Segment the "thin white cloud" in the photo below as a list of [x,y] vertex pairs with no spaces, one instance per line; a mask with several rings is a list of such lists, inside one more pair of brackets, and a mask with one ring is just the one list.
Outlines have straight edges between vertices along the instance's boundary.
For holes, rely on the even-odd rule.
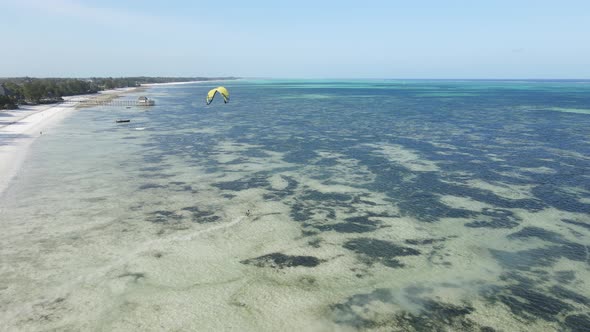
[[131,11],[120,9],[87,5],[75,0],[15,0],[1,1],[7,3],[13,7],[45,14],[51,16],[68,18],[80,20],[92,24],[120,27],[129,27],[186,28],[192,25],[159,15],[153,15],[139,11]]

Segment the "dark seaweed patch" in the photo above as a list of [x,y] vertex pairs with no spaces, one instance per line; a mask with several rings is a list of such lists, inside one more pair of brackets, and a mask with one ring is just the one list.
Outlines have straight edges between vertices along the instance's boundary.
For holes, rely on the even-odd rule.
[[586,246],[579,244],[569,242],[557,248],[560,248],[556,251],[562,255],[562,256],[571,260],[578,261],[588,261],[588,253],[590,249]]
[[309,241],[308,242],[309,245],[315,248],[319,248],[320,247],[323,240],[320,238],[316,238]]
[[203,217],[193,218],[193,221],[199,223],[208,223],[215,222],[221,219],[219,216],[209,216],[207,217]]
[[556,243],[567,243],[560,234],[546,230],[542,228],[536,227],[525,227],[519,231],[511,234],[507,237],[514,239],[513,238],[527,239],[525,238],[535,237],[549,242]]
[[287,181],[287,187],[282,191],[289,192],[293,192],[298,186],[298,181],[296,181],[293,177],[282,175],[281,174],[281,178]]
[[314,161],[314,165],[326,167],[329,167],[338,165],[338,159],[336,158],[323,158],[319,160],[315,162]]
[[538,197],[548,204],[558,209],[565,211],[580,213],[590,214],[590,204],[583,203],[578,200],[579,196],[568,193],[556,186],[550,185],[541,185],[533,188],[532,193],[537,197]]
[[307,236],[311,236],[318,235],[319,233],[318,231],[314,230],[302,230],[301,232],[302,236],[306,237]]
[[533,270],[528,272],[520,272],[514,271],[505,273],[499,278],[503,281],[509,283],[507,286],[500,286],[496,285],[488,288],[481,294],[493,303],[498,301],[509,307],[513,314],[531,321],[537,319],[563,324],[561,318],[564,313],[571,313],[576,311],[576,307],[571,304],[580,304],[587,307],[590,302],[590,300],[584,296],[559,285],[545,286],[552,281],[548,272],[541,270]]
[[175,177],[175,175],[170,174],[158,173],[156,174],[151,174],[150,173],[149,178],[153,179],[156,178],[165,179]]
[[405,264],[401,262],[397,259],[393,259],[389,258],[391,259],[386,259],[380,260],[381,263],[386,266],[392,268],[401,268],[405,267]]
[[[318,157],[317,153],[312,149],[306,146],[299,149],[289,151],[289,152],[284,155],[283,160],[289,163],[309,163]],[[305,144],[308,145],[310,144]]]
[[515,223],[511,221],[503,220],[494,220],[492,221],[476,221],[470,222],[465,224],[466,227],[477,228],[491,228],[495,229],[502,228],[513,228],[518,226],[518,223]]
[[583,245],[571,243],[560,245],[555,245],[539,248],[532,249],[513,252],[498,250],[490,250],[491,253],[498,262],[507,268],[521,270],[529,270],[534,267],[543,267],[552,266],[559,259],[563,257],[575,261],[586,261],[587,253],[587,248]]
[[446,325],[450,327],[455,327],[461,329],[474,329],[477,325],[465,316],[472,313],[474,309],[469,306],[460,306],[436,301],[429,299],[415,299],[413,300],[424,307],[420,312],[420,314],[407,314],[397,319],[419,331],[434,330],[438,330],[437,326],[441,327]]
[[182,192],[183,191],[189,192],[193,192],[193,190],[192,186],[187,184],[184,182],[170,182],[169,185],[170,190],[178,191]]
[[517,282],[519,284],[523,287],[536,287],[540,280],[533,278],[536,276],[533,274],[528,274],[522,273],[518,271],[511,271],[502,274],[499,279],[506,282],[511,283]]
[[576,332],[578,331],[582,332],[582,331],[586,332],[590,331],[590,315],[586,314],[579,314],[577,315],[571,315],[566,317],[564,322],[567,327]]
[[316,226],[317,229],[321,231],[330,231],[332,230],[341,233],[362,233],[369,232],[373,231],[377,229],[377,227],[370,225],[366,225],[354,223],[339,223],[335,224]]
[[582,295],[567,289],[561,286],[557,285],[551,287],[550,290],[552,294],[558,297],[563,299],[567,299],[584,305],[590,305],[590,299]]
[[262,196],[265,201],[277,201],[281,199],[281,197],[280,196],[273,193],[264,193],[263,196]]
[[481,213],[480,218],[485,219],[471,222],[465,224],[466,227],[477,228],[492,228],[496,229],[501,228],[513,228],[519,225],[520,218],[518,218],[514,215],[512,211],[507,210],[503,209],[494,209],[484,208]]
[[241,261],[242,265],[243,264],[253,265],[259,267],[268,267],[281,269],[287,267],[295,267],[299,266],[308,267],[314,267],[319,265],[320,261],[318,258],[311,256],[293,256],[287,255],[280,253],[272,253],[267,255]]
[[200,209],[198,207],[192,206],[194,207],[186,207],[181,210],[192,212],[192,221],[195,222],[202,224],[203,223],[208,223],[215,222],[221,219],[219,216],[214,215],[214,212],[208,211],[204,211]]
[[481,326],[483,327],[480,327],[479,331],[482,332],[495,332],[496,330],[494,328],[486,326]]
[[367,211],[366,213],[367,217],[372,217],[391,218],[397,218],[402,217],[398,214],[393,214],[385,212],[383,213],[378,213]]
[[369,216],[354,216],[356,217],[351,217],[345,218],[345,221],[350,223],[354,223],[366,225],[371,225],[375,226],[378,225],[378,222],[374,221],[369,219]]
[[147,184],[145,184],[140,186],[139,188],[140,190],[153,189],[162,188],[166,188],[165,186],[151,183]]
[[352,200],[352,196],[347,194],[337,193],[324,193],[317,191],[313,190],[305,191],[301,197],[301,199],[308,200],[323,202],[330,201],[342,202],[346,202]]
[[514,239],[514,238],[525,239],[535,237],[556,245],[514,252],[510,252],[497,250],[491,250],[493,256],[507,267],[523,270],[527,270],[536,266],[551,266],[560,258],[564,257],[574,261],[588,261],[588,253],[590,249],[586,246],[566,240],[560,234],[537,227],[526,227],[519,231],[511,234],[508,237]]
[[590,230],[590,224],[583,222],[576,221],[574,220],[566,219],[562,219],[561,221],[566,223],[574,225],[585,228],[585,229]]
[[572,310],[572,306],[556,298],[548,296],[527,287],[522,287],[522,285],[514,285],[506,288],[509,294],[499,295],[498,297],[502,303],[506,304],[514,314],[528,319],[539,318],[549,321],[555,321],[557,320],[556,316],[562,312]]
[[399,305],[398,299],[387,289],[378,289],[368,294],[358,294],[348,298],[345,302],[331,305],[333,319],[337,324],[350,326],[362,330],[366,329],[385,328],[389,330],[410,331],[446,331],[450,330],[473,331],[482,331],[480,329],[494,330],[488,327],[482,327],[467,317],[475,310],[469,305],[463,306],[441,302],[428,298],[424,298],[410,295],[405,298],[419,308],[418,311],[394,311],[389,314],[383,312],[376,315],[371,313],[374,303],[380,303]]
[[271,156],[266,152],[259,149],[248,149],[246,150],[241,152],[241,154],[247,157],[254,158],[267,158]]
[[168,211],[161,210],[150,213],[151,217],[150,216],[147,220],[151,222],[158,223],[168,223],[178,221],[184,218],[180,215],[179,215],[172,211]]
[[165,155],[163,154],[154,154],[152,155],[143,155],[143,159],[144,163],[151,164],[160,164],[163,162]]
[[300,285],[305,288],[310,289],[311,289],[316,286],[317,282],[317,280],[315,277],[311,276],[303,276],[297,280],[299,285]]
[[186,182],[176,181],[171,181],[173,182],[169,182],[169,187],[167,187],[171,190],[179,192],[195,192],[192,187],[191,185],[184,183]]
[[393,243],[381,240],[368,238],[360,238],[356,239],[350,240],[345,243],[344,248],[372,257],[393,257],[415,255],[419,255],[421,251],[407,247],[399,246]]
[[309,205],[304,204],[299,202],[292,205],[290,213],[291,217],[296,221],[304,222],[305,225],[309,225],[313,223],[317,223],[320,222],[320,218],[315,218],[315,214],[319,214],[329,219],[336,219],[336,213],[334,209],[326,206],[309,204]]
[[237,165],[242,164],[248,162],[248,159],[246,158],[240,157],[229,161],[221,163],[219,164],[226,165]]
[[259,174],[255,175],[250,178],[243,179],[234,181],[222,182],[214,184],[213,185],[218,188],[222,190],[239,191],[245,190],[253,188],[264,188],[269,186],[269,183],[265,175]]
[[326,216],[327,218],[331,219],[335,219],[336,217],[336,213],[334,209],[328,208],[323,209],[328,212]]
[[350,217],[345,219],[346,222],[333,224],[316,226],[317,229],[321,231],[328,231],[333,230],[337,232],[344,233],[361,233],[370,232],[378,229],[379,222],[374,221],[370,220],[368,216],[360,216],[358,217]]
[[381,240],[368,238],[360,238],[347,241],[344,246],[347,249],[373,257],[392,257],[414,255],[420,255],[419,251],[411,248],[399,246],[389,242]]
[[554,276],[555,280],[561,283],[566,283],[564,284],[570,283],[576,279],[574,271],[557,271]]
[[449,254],[442,253],[441,250],[445,246],[441,245],[434,245],[432,249],[428,254],[427,257],[427,261],[434,265],[438,265],[442,266],[449,267],[452,265],[450,262],[446,261],[445,262],[446,256],[449,256]]
[[441,218],[466,218],[474,216],[477,212],[465,209],[452,208],[442,203],[436,195],[429,193],[424,192],[413,194],[405,200],[399,203],[399,208],[403,215],[413,216],[414,217],[421,221],[428,222],[433,222],[437,221]]
[[305,221],[312,219],[313,215],[312,209],[311,208],[307,208],[303,203],[296,203],[291,206],[290,213],[290,215],[293,220],[302,222]]
[[404,266],[396,257],[420,255],[420,251],[412,248],[400,246],[393,243],[381,240],[368,238],[359,238],[357,239],[349,240],[342,246],[345,248],[363,256],[368,263],[371,264],[375,262],[379,262],[387,266],[395,268],[403,267]]
[[442,242],[447,240],[444,238],[437,239],[433,238],[429,238],[431,239],[406,239],[404,242],[411,245],[429,245],[438,242]]

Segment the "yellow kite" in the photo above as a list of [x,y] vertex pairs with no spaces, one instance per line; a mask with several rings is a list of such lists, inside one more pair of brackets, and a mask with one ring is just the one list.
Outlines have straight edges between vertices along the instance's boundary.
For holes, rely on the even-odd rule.
[[216,94],[218,93],[222,95],[224,99],[224,103],[228,103],[230,98],[229,92],[228,91],[225,87],[221,86],[210,90],[207,95],[206,100],[206,104],[209,105],[213,100]]

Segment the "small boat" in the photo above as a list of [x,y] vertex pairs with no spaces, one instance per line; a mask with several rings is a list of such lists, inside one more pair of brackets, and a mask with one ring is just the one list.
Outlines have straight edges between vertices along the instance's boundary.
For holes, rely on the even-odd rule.
[[138,98],[137,105],[142,106],[153,106],[155,105],[155,101],[144,96],[142,96]]
[[121,120],[116,120],[116,123],[126,123],[131,121],[128,119],[119,119]]

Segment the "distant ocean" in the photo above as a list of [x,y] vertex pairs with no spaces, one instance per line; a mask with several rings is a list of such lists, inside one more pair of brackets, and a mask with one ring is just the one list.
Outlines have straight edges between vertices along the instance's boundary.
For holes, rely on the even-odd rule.
[[[588,331],[590,320],[590,81],[576,81],[314,80],[243,80],[152,87],[124,98],[135,99],[142,94],[156,100],[157,106],[146,108],[82,108],[34,142],[29,159],[0,201],[0,330],[98,330],[111,331],[148,330],[327,331],[353,329],[375,331],[538,331],[557,330]],[[219,83],[232,93],[228,105],[220,97],[207,107],[204,95]],[[116,124],[115,119],[130,119],[130,123]]]

